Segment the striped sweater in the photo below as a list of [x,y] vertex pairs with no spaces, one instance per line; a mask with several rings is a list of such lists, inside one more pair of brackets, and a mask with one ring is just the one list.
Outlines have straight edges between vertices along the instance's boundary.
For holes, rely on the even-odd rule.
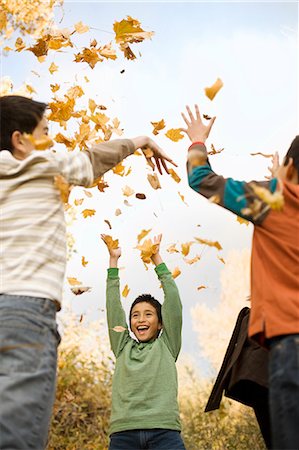
[[66,262],[66,233],[64,217],[64,208],[60,198],[60,193],[54,184],[54,177],[61,174],[70,184],[88,187],[97,178],[135,150],[132,140],[120,139],[98,145],[86,152],[56,153],[50,150],[42,152],[34,151],[24,160],[16,160],[9,151],[4,150],[0,151],[0,293],[48,298],[61,303],[62,291]]

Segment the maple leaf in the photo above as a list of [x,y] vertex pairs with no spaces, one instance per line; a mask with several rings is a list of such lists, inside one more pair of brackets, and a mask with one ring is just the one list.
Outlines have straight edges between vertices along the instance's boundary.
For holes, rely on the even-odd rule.
[[216,95],[223,86],[223,81],[219,78],[218,77],[214,84],[210,87],[206,87],[205,89],[205,93],[207,97],[211,100],[213,100]]
[[137,43],[141,42],[145,39],[153,37],[154,32],[145,32],[140,26],[140,22],[136,19],[131,18],[133,17],[127,16],[127,18],[122,20],[119,22],[116,21],[113,26],[113,29],[115,33],[115,39],[116,43],[120,44],[129,43]]
[[118,332],[122,332],[127,330],[125,327],[121,326],[116,326],[112,328],[113,331]]
[[152,187],[156,190],[156,189],[160,189],[161,187],[157,174],[149,174],[148,173],[147,178]]
[[128,197],[134,194],[134,190],[127,185],[122,189],[123,195]]
[[115,216],[118,216],[122,214],[121,210],[118,208],[115,210]]
[[109,250],[113,249],[117,249],[119,247],[119,243],[118,239],[114,240],[113,239],[110,235],[104,235],[103,239],[107,246]]
[[26,49],[27,51],[31,51],[35,56],[39,58],[39,57],[46,56],[48,53],[49,48],[48,41],[44,39],[44,37],[43,37],[39,39],[38,39],[35,45]]
[[80,295],[84,293],[89,292],[91,289],[91,287],[81,286],[74,286],[76,287],[72,287],[71,290],[75,295]]
[[249,225],[249,221],[246,221],[248,220],[241,218],[243,217],[237,216],[237,221],[241,224],[245,224],[247,226]]
[[52,74],[57,71],[58,71],[58,66],[53,62],[52,62],[48,70],[50,70],[48,71]]
[[57,84],[50,84],[51,91],[54,93],[55,92],[59,90],[60,89],[60,85],[56,83]]
[[106,182],[102,179],[101,179],[97,182],[96,186],[97,184],[97,187],[100,192],[104,192],[104,190],[108,187],[109,187],[108,183]]
[[283,209],[284,203],[284,198],[283,194],[281,190],[278,190],[273,193],[271,193],[268,189],[258,185],[254,183],[251,183],[250,185],[257,196],[264,202],[269,205],[271,209],[279,211]]
[[82,266],[85,267],[87,266],[88,262],[88,260],[87,262],[84,256],[82,256],[81,261]]
[[152,124],[154,128],[152,132],[153,132],[154,135],[158,135],[159,131],[165,128],[165,122],[163,118],[162,120],[161,120],[157,122],[151,122],[151,124]]
[[119,128],[120,124],[120,123],[119,119],[115,118],[112,121],[112,125],[114,126],[110,126],[109,129],[111,132],[117,134],[119,136],[121,136],[122,135],[124,130]]
[[93,209],[86,209],[82,211],[81,214],[82,214],[84,218],[90,217],[94,215],[96,211]]
[[130,289],[127,284],[126,284],[122,292],[122,296],[125,298],[128,296]]
[[213,155],[221,153],[224,149],[225,148],[222,148],[218,150],[217,151],[212,143],[211,145],[211,151],[208,152],[209,155]]
[[[68,89],[67,94],[66,92],[65,96],[71,99],[75,99],[84,95],[84,91],[83,90],[80,86],[76,85]],[[84,113],[86,112],[85,110]]]
[[194,258],[190,259],[184,258],[184,260],[187,264],[191,265],[200,260],[200,256],[198,255],[197,254]]
[[179,267],[175,267],[173,271],[172,270],[172,275],[173,279],[177,278],[181,273],[181,269],[180,271]]
[[154,244],[151,239],[147,239],[143,242],[144,243],[135,247],[139,250],[140,250],[141,254],[142,255],[140,255],[143,262],[147,264],[151,262],[151,259],[152,255],[156,254],[156,253],[158,249],[158,244]]
[[185,256],[187,256],[189,253],[191,245],[195,242],[194,241],[191,241],[181,244],[181,253]]
[[70,193],[72,188],[62,175],[58,175],[54,177],[54,185],[60,192],[61,201],[64,203],[67,203],[69,198]]
[[181,139],[185,138],[180,129],[169,129],[165,134],[165,136],[172,140],[172,141],[177,142]]
[[178,183],[182,180],[181,179],[177,173],[171,168],[168,169],[169,173],[174,180],[175,181]]
[[222,247],[218,241],[212,241],[205,239],[203,239],[195,237],[194,239],[201,244],[208,245],[206,246],[214,247],[218,250],[222,250]]
[[85,62],[93,69],[98,62],[102,62],[103,60],[99,55],[98,51],[97,49],[93,47],[88,48],[84,47],[82,52],[74,55],[75,57],[75,62]]
[[251,156],[255,156],[259,155],[264,157],[267,158],[272,158],[275,156],[272,154],[266,154],[261,152],[258,152],[254,153],[250,153]]
[[171,253],[179,253],[179,252],[176,248],[176,244],[171,244],[167,249],[168,252]]
[[82,282],[78,281],[77,278],[73,277],[67,277],[68,283],[72,286],[78,286],[82,285]]
[[144,229],[138,234],[137,239],[137,240],[139,244],[140,242],[143,238],[149,234],[152,229],[146,230]]
[[72,116],[73,111],[75,104],[75,100],[67,97],[65,101],[61,100],[57,100],[49,103],[49,107],[51,111],[48,118],[50,121],[54,121],[59,122],[61,126],[65,125],[65,121],[66,123]]
[[48,149],[54,145],[53,141],[50,136],[46,135],[44,135],[40,138],[38,139],[34,138],[32,134],[23,133],[24,137],[30,141],[34,146],[35,150],[44,150]]
[[83,21],[81,21],[77,22],[74,26],[74,27],[77,33],[81,34],[85,33],[89,31],[89,27],[86,25],[81,22]]

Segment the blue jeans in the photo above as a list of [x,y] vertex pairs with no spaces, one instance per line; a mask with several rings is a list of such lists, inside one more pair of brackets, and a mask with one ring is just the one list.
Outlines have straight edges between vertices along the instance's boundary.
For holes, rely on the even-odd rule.
[[7,450],[28,449],[43,450],[46,445],[49,426],[55,394],[57,358],[57,349],[60,339],[57,329],[56,320],[56,306],[51,300],[32,297],[1,294],[0,299],[0,450]]
[[156,450],[186,450],[179,431],[164,429],[147,429],[145,430],[131,430],[113,433],[110,437],[110,441],[109,450],[143,450],[147,449]]
[[283,450],[299,450],[299,334],[289,335],[281,336],[270,339],[269,383],[270,412],[272,433],[272,449]]

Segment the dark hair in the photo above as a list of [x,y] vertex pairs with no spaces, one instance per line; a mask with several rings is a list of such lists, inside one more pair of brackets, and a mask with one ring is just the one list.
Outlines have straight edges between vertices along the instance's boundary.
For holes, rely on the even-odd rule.
[[47,107],[47,104],[35,101],[26,97],[13,95],[0,97],[0,150],[6,150],[13,151],[11,140],[12,135],[15,131],[19,131],[22,133],[32,133],[42,118]]
[[289,157],[293,159],[293,165],[297,171],[298,175],[298,180],[299,178],[299,135],[295,137],[295,138],[292,142],[290,147],[286,154],[285,158],[284,165],[287,165],[289,161]]
[[149,294],[142,294],[135,299],[131,306],[129,316],[130,326],[131,328],[131,320],[132,310],[136,304],[143,302],[145,302],[151,304],[156,310],[158,318],[159,323],[163,324],[162,323],[161,303]]

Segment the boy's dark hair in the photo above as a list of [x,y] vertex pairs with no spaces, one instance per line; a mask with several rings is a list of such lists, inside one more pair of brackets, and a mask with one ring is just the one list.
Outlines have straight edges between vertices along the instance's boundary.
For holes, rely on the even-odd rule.
[[48,105],[22,96],[10,95],[6,96],[0,97],[0,150],[8,150],[13,153],[11,138],[14,131],[19,131],[23,134],[25,132],[31,134],[41,120]]
[[131,320],[132,310],[135,305],[139,303],[144,302],[151,304],[156,310],[158,318],[159,323],[163,324],[162,323],[161,303],[152,296],[153,295],[147,294],[142,294],[135,299],[131,306],[129,315],[130,327],[131,325]]
[[298,175],[298,180],[299,178],[299,135],[295,137],[295,138],[292,142],[290,147],[286,154],[284,165],[287,165],[290,157],[291,158],[293,159],[293,165],[297,171]]

